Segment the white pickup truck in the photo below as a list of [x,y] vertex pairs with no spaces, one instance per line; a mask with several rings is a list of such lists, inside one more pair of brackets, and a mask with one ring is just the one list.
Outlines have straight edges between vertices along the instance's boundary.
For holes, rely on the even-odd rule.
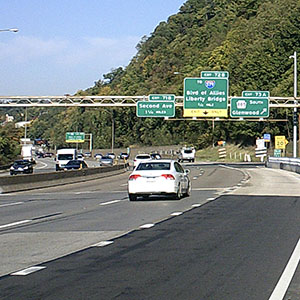
[[183,147],[180,151],[179,155],[178,156],[178,161],[181,162],[187,161],[190,162],[194,162],[195,160],[195,155],[196,151],[194,147]]

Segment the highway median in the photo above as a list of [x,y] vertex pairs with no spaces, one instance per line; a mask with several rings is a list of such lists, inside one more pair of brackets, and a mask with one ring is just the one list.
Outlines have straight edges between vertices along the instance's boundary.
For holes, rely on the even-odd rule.
[[115,175],[123,173],[127,171],[129,167],[128,163],[120,164],[109,167],[101,167],[78,170],[63,171],[46,173],[34,174],[11,176],[6,176],[0,177],[0,194],[7,193],[16,192],[29,190],[41,188],[52,187],[62,185],[75,183],[87,181]]

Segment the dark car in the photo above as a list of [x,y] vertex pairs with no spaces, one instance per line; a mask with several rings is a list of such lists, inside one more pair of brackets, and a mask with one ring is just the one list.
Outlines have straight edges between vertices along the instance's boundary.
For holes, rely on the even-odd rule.
[[129,154],[125,152],[121,152],[123,153],[120,153],[119,158],[121,159],[125,159],[126,161],[129,157]]
[[51,158],[54,154],[50,152],[45,152],[47,153],[44,153],[43,157],[46,158],[46,157],[50,157]]
[[161,159],[161,155],[158,153],[150,153],[151,158],[154,159]]
[[80,170],[86,168],[88,168],[88,166],[85,161],[81,160],[71,160],[64,166],[64,170],[73,170],[71,169]]
[[33,173],[33,168],[32,163],[28,160],[18,160],[14,162],[10,169],[10,175],[14,175],[22,173],[29,174],[29,173]]

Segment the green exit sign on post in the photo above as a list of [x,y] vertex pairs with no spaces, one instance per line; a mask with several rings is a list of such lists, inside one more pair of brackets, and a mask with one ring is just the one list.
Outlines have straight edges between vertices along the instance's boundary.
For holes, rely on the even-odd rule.
[[138,117],[174,117],[175,115],[175,102],[173,101],[138,101],[137,104],[137,108],[136,112]]
[[67,132],[66,135],[66,142],[69,143],[83,143],[85,140],[85,133],[81,132]]
[[148,97],[149,101],[175,101],[175,95],[173,94],[150,94]]

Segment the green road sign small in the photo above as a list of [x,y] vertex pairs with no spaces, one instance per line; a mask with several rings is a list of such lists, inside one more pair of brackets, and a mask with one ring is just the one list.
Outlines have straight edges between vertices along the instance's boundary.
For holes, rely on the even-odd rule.
[[136,113],[138,117],[174,117],[175,115],[175,102],[173,101],[138,101],[137,104],[137,108]]
[[83,132],[67,132],[66,135],[66,142],[69,143],[83,143],[85,140],[85,133]]
[[256,97],[269,98],[270,96],[270,92],[268,91],[243,91],[242,93],[242,97],[249,97],[251,98]]
[[231,99],[230,110],[230,116],[234,118],[236,117],[257,118],[268,118],[269,116],[269,99],[267,98],[260,98],[236,97],[232,97]]
[[201,78],[224,78],[228,79],[229,77],[229,72],[227,71],[202,71],[201,74]]
[[175,101],[175,95],[173,94],[150,94],[148,97],[149,101]]

